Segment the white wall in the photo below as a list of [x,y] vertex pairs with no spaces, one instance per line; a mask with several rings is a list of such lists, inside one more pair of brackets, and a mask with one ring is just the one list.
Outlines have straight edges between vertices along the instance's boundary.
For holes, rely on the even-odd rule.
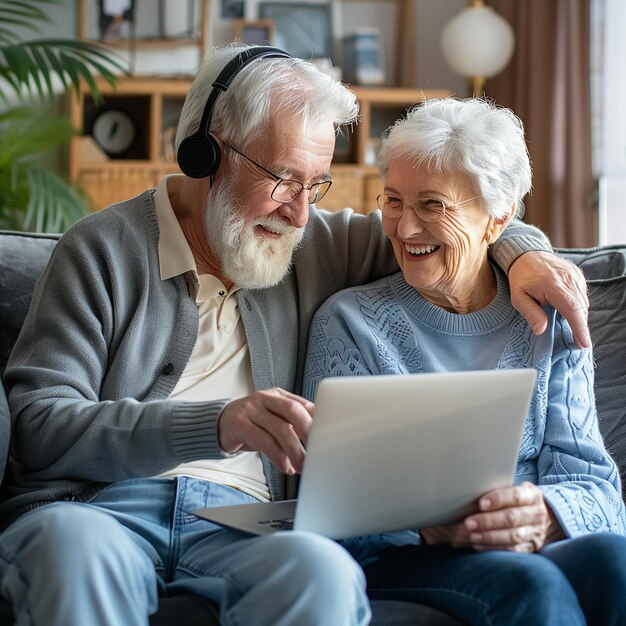
[[444,60],[439,41],[441,31],[447,22],[467,5],[467,0],[416,0],[416,31],[417,69],[416,85],[422,88],[438,88],[442,87],[451,89],[453,93],[459,97],[470,95],[467,81],[449,68]]
[[596,32],[601,38],[600,43],[603,65],[602,72],[603,80],[594,86],[601,91],[596,106],[601,107],[599,126],[596,130],[600,134],[598,146],[599,150],[595,156],[595,168],[598,173],[613,177],[626,177],[626,117],[624,110],[626,99],[626,2],[622,0],[604,0],[604,17]]
[[595,0],[592,4],[593,15],[593,34],[595,45],[592,57],[592,91],[594,147],[594,170],[599,179],[598,201],[599,217],[599,244],[626,244],[626,117],[624,110],[626,99],[626,78],[624,72],[626,65],[626,3],[622,0]]

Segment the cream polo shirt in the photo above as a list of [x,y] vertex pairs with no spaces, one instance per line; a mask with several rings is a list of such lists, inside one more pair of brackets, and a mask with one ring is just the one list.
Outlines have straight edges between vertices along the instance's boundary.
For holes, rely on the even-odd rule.
[[[236,285],[229,292],[217,277],[209,274],[198,275],[193,255],[170,203],[167,186],[176,183],[174,174],[163,179],[155,192],[154,203],[160,232],[158,250],[161,280],[165,280],[181,274],[189,273],[194,279],[191,288],[195,290],[195,298],[199,311],[198,336],[188,363],[170,397],[190,401],[202,401],[212,398],[239,398],[254,392],[248,347],[235,296]],[[270,499],[260,456],[257,452],[242,452],[230,458],[218,460],[200,460],[183,464],[161,475],[166,477],[191,476],[231,486],[262,500]]]

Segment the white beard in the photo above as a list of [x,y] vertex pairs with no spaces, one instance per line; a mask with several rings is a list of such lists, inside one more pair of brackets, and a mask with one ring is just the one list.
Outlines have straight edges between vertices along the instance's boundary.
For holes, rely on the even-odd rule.
[[[207,206],[205,213],[205,224],[207,241],[217,253],[222,263],[222,269],[226,277],[239,287],[250,289],[260,289],[273,286],[279,283],[287,273],[291,265],[293,253],[299,244],[304,234],[304,228],[296,228],[287,224],[277,216],[268,216],[256,218],[250,222],[245,221],[237,207],[230,184],[223,184],[209,192]],[[258,224],[272,232],[282,234],[278,239],[257,236],[254,229]]]

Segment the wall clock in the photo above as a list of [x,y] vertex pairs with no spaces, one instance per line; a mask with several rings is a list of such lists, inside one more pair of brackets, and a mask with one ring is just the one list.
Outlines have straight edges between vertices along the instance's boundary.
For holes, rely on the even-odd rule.
[[93,124],[92,135],[98,144],[109,156],[116,157],[124,155],[133,145],[136,139],[137,129],[134,121],[130,115],[125,111],[117,109],[107,109],[97,114]]

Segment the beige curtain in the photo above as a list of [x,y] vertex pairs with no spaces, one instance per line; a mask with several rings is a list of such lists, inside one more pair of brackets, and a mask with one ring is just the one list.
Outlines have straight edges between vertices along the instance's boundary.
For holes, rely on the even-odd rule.
[[510,22],[515,32],[516,48],[512,61],[503,73],[487,82],[485,93],[499,104],[512,108],[524,123],[533,166],[533,192],[526,200],[526,221],[536,225],[548,234],[554,246],[581,247],[595,245],[597,241],[597,213],[595,207],[595,182],[592,174],[591,151],[590,72],[590,0],[489,0],[488,4]]

